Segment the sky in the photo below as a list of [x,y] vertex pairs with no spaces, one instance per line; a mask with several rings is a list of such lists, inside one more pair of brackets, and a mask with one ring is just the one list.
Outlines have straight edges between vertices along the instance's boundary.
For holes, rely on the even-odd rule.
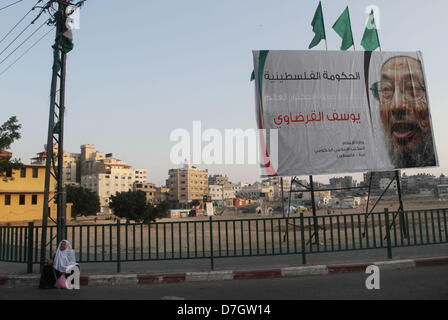
[[[256,128],[255,116],[254,83],[249,81],[253,67],[252,50],[306,50],[314,35],[310,24],[317,6],[318,0],[229,0],[225,1],[207,0],[135,0],[131,1],[105,0],[88,0],[80,12],[80,29],[74,31],[74,49],[68,56],[66,96],[65,152],[80,152],[81,144],[95,144],[98,151],[110,153],[134,167],[148,169],[148,180],[162,186],[168,176],[168,169],[175,167],[170,161],[170,150],[176,144],[170,141],[170,133],[179,127],[192,132],[193,121],[201,120],[203,130],[209,129]],[[356,50],[362,50],[360,44],[367,17],[366,7],[373,4],[379,8],[379,37],[383,51],[423,51],[434,131],[440,166],[432,169],[406,170],[407,174],[427,172],[437,175],[448,173],[448,149],[444,147],[448,136],[448,127],[443,119],[448,118],[448,109],[444,106],[448,99],[447,82],[448,67],[446,56],[448,49],[445,33],[448,28],[447,10],[448,2],[443,0],[420,1],[414,0],[323,0],[322,4],[329,50],[339,50],[341,40],[331,27],[345,8],[349,6]],[[25,163],[44,147],[47,137],[53,33],[45,38],[9,70],[0,76],[0,123],[15,115],[22,125],[22,138],[11,146],[11,151]],[[212,174],[227,174],[232,182],[245,181],[251,183],[260,179],[258,167],[254,165],[210,166],[198,165]],[[0,39],[37,1],[25,0],[0,12]],[[12,35],[0,44],[0,53],[13,38],[38,13],[34,11]],[[0,73],[33,42],[29,41],[14,55],[0,65]],[[46,26],[36,34],[35,40],[51,28]],[[328,182],[328,176],[316,176],[315,181]],[[0,8],[15,1],[0,0]],[[35,30],[44,17],[20,39]],[[315,50],[326,50],[323,41]],[[354,174],[357,181],[362,180],[362,174]],[[0,61],[6,57],[7,51],[0,56]]]

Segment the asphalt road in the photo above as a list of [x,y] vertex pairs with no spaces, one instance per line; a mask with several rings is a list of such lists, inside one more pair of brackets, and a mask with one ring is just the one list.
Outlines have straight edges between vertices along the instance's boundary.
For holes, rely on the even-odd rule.
[[448,266],[437,266],[433,267],[424,267],[399,270],[381,271],[380,276],[380,290],[367,290],[364,283],[369,275],[362,273],[353,273],[307,277],[225,281],[215,282],[182,283],[132,286],[133,287],[85,287],[78,291],[41,290],[32,288],[12,288],[0,287],[0,300],[21,299],[65,300],[78,299],[157,300],[183,299],[188,300],[288,300],[311,299],[448,299]]

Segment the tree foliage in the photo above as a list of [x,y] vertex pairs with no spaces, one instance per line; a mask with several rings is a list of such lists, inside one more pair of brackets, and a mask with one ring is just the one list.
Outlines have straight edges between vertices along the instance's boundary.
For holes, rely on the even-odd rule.
[[110,197],[109,207],[111,208],[116,216],[129,220],[133,220],[146,223],[154,221],[158,218],[163,217],[168,208],[168,203],[164,202],[156,206],[153,205],[147,202],[145,192],[141,191],[130,191],[126,192],[120,192]]
[[[15,116],[12,116],[4,123],[0,126],[0,150],[5,150],[9,149],[12,143],[17,140],[21,138],[20,129],[21,129],[21,125]],[[0,157],[0,177],[2,177],[5,181],[7,177],[7,173],[13,172],[12,170],[21,168],[23,166],[19,159],[12,159],[12,160],[8,157]]]
[[21,135],[19,130],[21,129],[21,124],[19,124],[17,119],[15,116],[11,116],[9,120],[4,123],[0,126],[0,149],[9,149],[11,144],[16,140],[20,139]]
[[88,189],[79,186],[66,186],[67,198],[67,203],[73,203],[72,210],[72,217],[81,216],[87,216],[96,215],[100,210],[100,201],[98,195]]

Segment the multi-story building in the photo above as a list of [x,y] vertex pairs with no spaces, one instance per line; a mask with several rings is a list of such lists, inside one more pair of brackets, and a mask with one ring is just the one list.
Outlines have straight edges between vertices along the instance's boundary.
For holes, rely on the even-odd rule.
[[281,177],[272,177],[262,181],[264,182],[262,182],[264,188],[273,187],[274,192],[273,196],[274,200],[281,200],[283,194],[284,199],[285,197],[286,199],[289,195],[291,184],[291,180],[288,178],[283,178],[283,189],[282,191],[282,186]]
[[154,201],[155,204],[159,204],[165,201],[168,201],[169,197],[169,188],[165,187],[156,187]]
[[135,182],[143,184],[147,182],[147,170],[145,169],[135,169]]
[[223,187],[223,185],[213,184],[215,185],[209,185],[209,196],[210,196],[212,201],[216,202],[220,202],[224,200]]
[[416,175],[408,176],[407,187],[407,192],[414,193],[419,193],[420,189],[433,190],[437,184],[436,178],[434,175],[422,173],[420,173]]
[[234,184],[230,183],[223,185],[223,199],[226,200],[231,200],[235,199],[235,189],[236,189]]
[[[390,179],[388,180],[394,179],[396,174],[395,171],[385,171],[383,172],[373,172],[372,176],[371,185],[371,189],[374,190],[380,190],[380,180],[384,178]],[[369,186],[370,179],[371,175],[371,172],[366,172],[368,173],[364,173],[363,185],[365,186]]]
[[219,175],[212,175],[208,177],[208,184],[211,185],[221,185],[230,184],[229,179],[227,176]]
[[435,182],[439,185],[444,185],[448,184],[448,177],[442,174],[438,177],[440,178],[435,179],[438,180]]
[[[63,152],[63,179],[64,185],[73,184],[79,184],[81,179],[81,170],[80,165],[81,155],[76,153]],[[46,165],[46,152],[37,153],[37,156],[31,159],[31,164],[42,165]],[[53,148],[53,152],[56,160],[57,165],[57,157],[58,147],[56,144]]]
[[168,173],[169,177],[167,180],[166,185],[169,189],[169,200],[177,202],[181,205],[185,206],[194,200],[203,201],[204,196],[208,195],[208,170],[202,170],[188,164],[185,164],[183,168],[177,169],[170,169]]
[[436,186],[436,188],[435,195],[440,198],[447,198],[448,196],[448,184],[440,184]]
[[85,187],[98,194],[100,201],[101,213],[106,214],[111,213],[108,205],[110,196],[120,192],[127,192],[133,190],[135,181],[135,170],[130,166],[126,164],[123,161],[110,157],[96,161],[88,161],[82,164],[86,171],[82,172],[81,181],[81,186]]
[[335,188],[339,189],[344,188],[351,188],[356,186],[356,182],[354,181],[352,176],[347,176],[343,177],[337,177],[331,178],[329,179],[330,185],[331,188]]
[[[64,152],[63,156],[64,158],[63,174],[64,184],[78,184],[97,193],[100,198],[101,213],[110,213],[108,204],[110,196],[114,195],[118,192],[124,192],[134,190],[134,183],[142,184],[146,184],[147,180],[147,169],[135,169],[118,159],[114,158],[112,153],[104,153],[95,150],[95,145],[89,144],[85,144],[80,147],[81,153],[72,153]],[[46,161],[46,152],[42,152],[32,159],[33,164],[39,164],[44,165]],[[155,189],[154,185],[152,189],[147,195],[148,200],[154,201]],[[53,148],[54,156],[58,151],[57,145]]]
[[379,185],[381,190],[385,190],[389,185],[389,190],[397,190],[397,183],[396,179],[392,181],[392,183],[391,184],[391,179],[387,178],[382,178],[381,180],[380,178]]
[[[31,165],[24,165],[22,169],[14,170],[6,174],[6,179],[0,179],[0,222],[42,220],[44,201],[44,194],[45,166],[33,164]],[[57,215],[57,207],[53,200],[50,205],[50,217],[55,220]],[[50,179],[50,199],[54,199],[55,184],[54,179]],[[69,221],[71,218],[71,204],[67,204],[66,216]]]
[[156,188],[155,184],[151,183],[144,182],[144,183],[141,182],[136,180],[136,181],[134,184],[134,191],[141,191],[145,192],[146,196],[146,199],[148,203],[155,203],[156,192]]
[[[331,196],[331,191],[315,191],[314,194],[314,199],[315,203],[319,206],[326,205],[330,202]],[[311,192],[305,192],[301,193],[301,199],[300,197],[296,200],[300,200],[304,203],[307,204],[311,204],[312,199],[311,196]]]
[[263,184],[259,182],[255,182],[254,184],[245,186],[240,189],[242,190],[238,192],[236,196],[242,198],[254,200],[258,200],[262,194],[264,195],[266,200],[270,201],[274,200],[274,187],[272,186],[263,186]]

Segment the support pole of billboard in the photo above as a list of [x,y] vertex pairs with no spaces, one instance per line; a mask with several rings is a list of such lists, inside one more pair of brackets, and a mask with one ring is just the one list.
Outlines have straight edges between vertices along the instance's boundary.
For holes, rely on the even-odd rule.
[[[283,190],[284,183],[283,178],[282,176],[280,181],[281,183],[281,190],[282,204],[283,218],[285,217],[284,206],[284,188]],[[288,195],[291,196],[291,195],[292,194]]]
[[294,183],[296,179],[295,175],[291,180],[289,193],[288,206],[288,219],[290,215],[291,202],[292,198],[292,193],[293,183]]
[[371,186],[373,178],[373,176],[374,172],[370,172],[369,183],[368,191],[368,195],[366,207],[366,217],[367,215],[369,211],[368,211],[370,199],[371,190]]
[[315,242],[318,243],[319,239],[318,234],[318,230],[319,226],[318,225],[316,209],[315,200],[314,189],[313,176],[311,175],[309,176],[310,182],[311,201],[312,205],[313,220],[314,228],[314,234]]
[[[403,236],[407,238],[408,238],[408,234],[406,226],[405,218],[404,213],[404,208],[403,203],[401,190],[400,175],[400,171],[396,169],[395,173],[395,177],[397,184],[397,190],[399,202],[399,208],[397,214],[399,214],[400,226],[400,230]],[[395,223],[395,219],[396,215],[394,217],[393,223]]]
[[372,170],[369,175],[369,180],[368,197],[366,207],[365,217],[364,226],[364,230],[363,237],[365,237],[367,225],[368,223],[369,210],[368,212],[370,199],[371,190],[371,186],[373,178],[373,176],[374,172]]
[[[292,197],[292,193],[293,183],[295,182],[296,176],[292,177],[290,184],[289,196],[288,201],[288,207],[287,216],[289,219],[290,215],[291,201]],[[283,242],[287,241],[286,240],[286,232],[288,231],[285,231],[285,233],[283,237]],[[282,201],[283,209],[283,213],[284,213],[284,205]],[[289,223],[287,219],[287,224]],[[284,214],[283,214],[283,217],[285,217]]]
[[[367,221],[367,219],[373,211],[377,205],[381,200],[384,195],[389,189],[395,179],[396,178],[392,179],[391,179],[387,187],[385,188],[380,196],[376,201],[371,210],[365,217],[365,221]],[[366,233],[367,226],[365,223],[363,237],[365,237]]]

